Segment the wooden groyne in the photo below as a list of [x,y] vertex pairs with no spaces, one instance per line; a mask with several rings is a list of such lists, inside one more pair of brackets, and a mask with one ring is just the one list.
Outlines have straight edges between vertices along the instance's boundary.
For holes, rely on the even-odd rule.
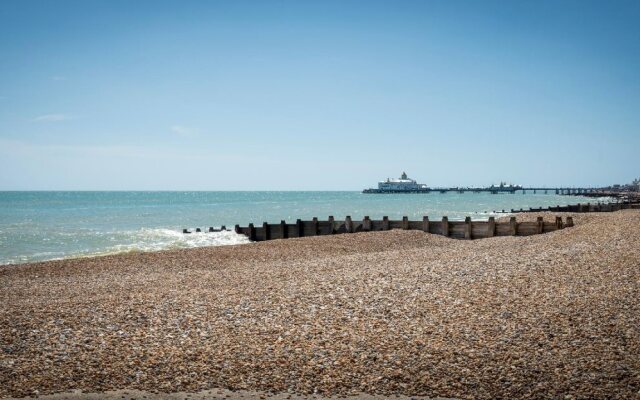
[[572,212],[576,213],[595,212],[611,212],[626,209],[640,209],[640,202],[634,201],[627,201],[623,202],[599,203],[577,203],[579,204],[560,206],[560,205],[543,208],[516,209],[512,209],[509,211],[501,210],[503,211],[494,211],[494,213],[513,213],[536,212]]
[[[436,234],[458,239],[475,239],[488,238],[496,236],[526,236],[546,233],[573,226],[573,219],[569,215],[564,221],[557,215],[553,221],[544,221],[542,217],[538,217],[536,221],[528,221],[518,222],[514,216],[508,222],[496,222],[494,217],[489,217],[488,221],[472,221],[469,216],[463,221],[450,221],[446,216],[439,220],[431,220],[425,215],[421,221],[411,221],[406,216],[399,220],[391,220],[386,216],[381,220],[372,220],[366,215],[362,221],[353,220],[349,215],[343,220],[336,220],[330,215],[326,221],[322,221],[315,217],[311,220],[303,220],[299,219],[294,223],[288,223],[283,220],[275,224],[265,222],[261,225],[256,225],[252,223],[245,227],[236,224],[234,229],[236,233],[245,235],[252,241],[259,241],[361,232],[380,231],[386,231],[394,229],[415,230]],[[545,208],[513,209],[509,211],[493,211],[495,213],[554,212],[571,212],[575,213],[594,212],[611,212],[626,209],[640,209],[640,202],[616,202],[603,204],[597,203],[593,204],[589,203],[561,206],[553,206]],[[208,232],[227,231],[223,225],[220,229],[209,228]],[[185,228],[182,233],[192,233]],[[195,232],[202,232],[198,227]]]
[[299,219],[293,224],[282,221],[276,225],[265,222],[260,226],[250,224],[246,227],[235,226],[235,233],[246,235],[251,241],[262,241],[269,240],[350,233],[376,231],[387,231],[393,229],[416,230],[458,239],[475,239],[488,238],[496,236],[526,236],[551,232],[573,226],[573,217],[566,217],[564,222],[561,217],[556,217],[554,221],[544,221],[542,217],[532,222],[519,222],[512,216],[508,222],[496,222],[494,217],[490,217],[487,221],[472,221],[469,216],[463,221],[449,221],[446,216],[437,221],[432,221],[426,216],[420,221],[411,221],[406,216],[401,220],[391,220],[386,216],[381,220],[373,220],[366,216],[360,221],[352,220],[349,215],[344,220],[338,221],[331,216],[325,221],[321,221],[317,218],[303,221]]

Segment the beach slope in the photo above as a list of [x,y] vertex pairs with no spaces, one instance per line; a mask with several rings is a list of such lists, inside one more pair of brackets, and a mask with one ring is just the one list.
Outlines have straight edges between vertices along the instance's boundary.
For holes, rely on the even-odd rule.
[[[416,395],[467,398],[583,397],[596,398],[633,398],[640,395],[640,210],[573,215],[575,227],[541,235],[462,241],[415,231],[376,232],[270,241],[246,245],[119,255],[0,267],[0,396],[25,396],[77,390],[90,391],[136,390],[165,393],[206,391],[214,388],[258,391],[262,393]],[[518,219],[534,219],[538,214],[524,214]],[[551,221],[556,214],[539,214]]]

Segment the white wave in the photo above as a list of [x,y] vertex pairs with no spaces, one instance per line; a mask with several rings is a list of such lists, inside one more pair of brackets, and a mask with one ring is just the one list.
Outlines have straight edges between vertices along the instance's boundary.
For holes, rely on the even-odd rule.
[[233,231],[211,232],[195,232],[187,234],[175,230],[159,228],[143,228],[139,230],[95,233],[90,234],[91,238],[91,245],[87,248],[68,251],[46,251],[12,257],[1,261],[0,265],[71,258],[90,257],[135,252],[144,252],[197,247],[233,245],[251,243],[246,236],[237,234]]
[[244,235],[239,235],[232,231],[212,232],[194,232],[189,234],[185,234],[180,231],[159,228],[159,229],[144,228],[137,231],[129,231],[125,233],[130,239],[129,243],[116,244],[109,249],[112,251],[118,252],[139,251],[152,251],[183,248],[189,248],[209,246],[219,246],[249,243],[248,238]]

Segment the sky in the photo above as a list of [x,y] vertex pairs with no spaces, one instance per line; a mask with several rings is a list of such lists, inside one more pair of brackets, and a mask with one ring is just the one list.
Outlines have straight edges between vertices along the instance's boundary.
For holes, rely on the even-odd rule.
[[640,174],[640,1],[348,1],[51,1],[0,1],[0,190],[360,190],[403,172],[429,186],[481,186],[503,181],[536,186],[597,186],[629,182]]

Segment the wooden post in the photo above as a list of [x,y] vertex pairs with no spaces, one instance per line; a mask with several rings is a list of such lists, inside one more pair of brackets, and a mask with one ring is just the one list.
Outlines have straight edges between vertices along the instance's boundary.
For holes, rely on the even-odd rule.
[[263,222],[263,228],[264,240],[270,240],[271,238],[270,230],[269,225],[267,222]]
[[567,216],[569,217],[566,217],[566,227],[573,227],[574,225],[573,220],[571,216]]
[[234,230],[236,234],[240,234],[240,225],[236,224],[234,228]]
[[427,233],[429,233],[429,220],[428,216],[423,216],[423,231]]
[[538,234],[542,234],[544,231],[544,222],[543,217],[537,217],[537,232]]
[[403,230],[407,230],[409,229],[409,225],[408,218],[407,216],[403,216],[402,221],[402,228]]
[[441,232],[443,236],[449,236],[449,227],[448,218],[447,216],[443,216],[442,219],[442,225]]
[[221,231],[226,231],[227,230],[225,225],[222,225],[221,227]]
[[365,216],[363,220],[363,230],[366,231],[371,231],[372,227],[371,221],[369,217],[370,216]]
[[348,233],[352,233],[353,231],[353,223],[350,216],[346,216],[345,220],[345,224],[346,232]]
[[256,241],[256,231],[253,223],[250,223],[249,226],[249,240],[252,241]]
[[487,231],[487,237],[491,237],[495,236],[495,219],[492,215],[488,220]]
[[465,220],[465,229],[464,233],[465,239],[470,240],[472,239],[472,224],[471,219],[470,217],[466,217]]
[[196,228],[196,232],[201,232],[201,229],[200,228]]
[[297,219],[296,221],[297,233],[298,237],[303,237],[304,235],[304,227],[303,223],[301,219]]
[[382,230],[385,231],[389,230],[390,229],[390,225],[389,221],[388,216],[383,216],[382,226]]
[[517,234],[517,224],[516,217],[510,217],[510,221],[511,235],[516,236]]
[[214,232],[214,228],[213,227],[209,227],[208,233],[209,232],[211,232],[209,233]]
[[328,220],[330,227],[330,234],[336,233],[335,232],[335,225],[334,216],[330,216],[329,215]]
[[555,221],[557,229],[563,229],[563,227],[562,218],[558,216]]
[[288,228],[285,220],[281,220],[280,225],[280,230],[281,238],[284,239],[288,238]]
[[319,224],[317,216],[312,218],[313,230],[313,234],[315,235],[319,235]]

